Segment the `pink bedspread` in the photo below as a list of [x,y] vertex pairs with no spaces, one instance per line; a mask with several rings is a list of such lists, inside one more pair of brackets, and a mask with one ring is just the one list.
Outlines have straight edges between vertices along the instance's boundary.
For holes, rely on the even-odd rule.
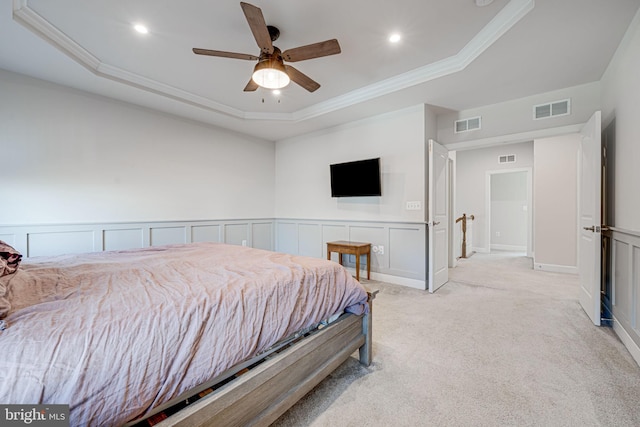
[[324,260],[214,243],[199,243],[150,248],[138,250],[26,259],[16,273],[0,278],[6,286],[11,309],[6,319],[8,328],[0,333],[0,403],[26,404],[45,403],[71,404],[71,425],[120,425],[143,414],[152,408],[204,382],[302,328],[309,326],[345,308],[358,314],[364,310],[367,293],[339,264]]

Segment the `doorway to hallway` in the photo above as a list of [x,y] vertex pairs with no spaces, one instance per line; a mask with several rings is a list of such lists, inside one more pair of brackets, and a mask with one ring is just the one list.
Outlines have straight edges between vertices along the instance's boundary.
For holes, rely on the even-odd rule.
[[531,256],[532,250],[531,238],[532,234],[532,177],[531,168],[520,168],[507,170],[487,171],[486,192],[486,208],[487,220],[485,224],[487,240],[487,252],[514,253]]

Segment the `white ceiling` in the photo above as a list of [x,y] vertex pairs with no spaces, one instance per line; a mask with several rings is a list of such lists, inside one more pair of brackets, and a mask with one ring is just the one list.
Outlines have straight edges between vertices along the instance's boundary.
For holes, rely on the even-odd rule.
[[[227,128],[274,141],[376,114],[424,103],[451,110],[467,109],[599,80],[640,4],[639,0],[496,0],[486,7],[476,7],[474,0],[341,0],[248,0],[262,9],[267,24],[280,28],[281,36],[274,44],[283,50],[335,38],[339,40],[342,54],[294,63],[296,67],[323,86],[311,94],[292,82],[278,97],[263,88],[255,92],[242,92],[253,70],[253,61],[195,55],[190,49],[194,47],[259,55],[259,51],[238,1],[224,0],[160,1],[0,0],[0,68]],[[143,36],[133,31],[132,24],[140,22],[149,27],[150,33]],[[400,43],[393,45],[386,40],[393,31],[403,35]]]

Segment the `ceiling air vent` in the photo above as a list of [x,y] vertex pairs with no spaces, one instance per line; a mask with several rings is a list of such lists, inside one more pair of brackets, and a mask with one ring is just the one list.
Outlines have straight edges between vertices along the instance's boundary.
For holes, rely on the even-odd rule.
[[481,128],[481,118],[479,115],[478,117],[468,118],[469,119],[458,120],[454,122],[454,129],[455,133],[467,132],[468,131],[477,130]]
[[510,154],[512,155],[503,155],[499,156],[499,162],[500,164],[507,163],[515,163],[516,161],[516,155],[514,154]]
[[570,114],[570,99],[563,100],[537,105],[533,107],[534,111],[534,120],[542,119],[547,118],[561,116]]

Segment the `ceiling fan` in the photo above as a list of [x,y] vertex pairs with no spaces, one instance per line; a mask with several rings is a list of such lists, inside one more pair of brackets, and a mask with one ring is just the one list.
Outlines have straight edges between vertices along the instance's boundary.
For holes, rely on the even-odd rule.
[[290,49],[283,52],[272,44],[280,35],[278,28],[266,25],[261,9],[253,5],[240,1],[241,6],[254,37],[261,51],[259,56],[247,54],[197,48],[193,48],[194,54],[249,60],[257,60],[252,77],[244,89],[245,92],[254,91],[261,87],[272,89],[278,89],[284,87],[293,81],[308,91],[313,92],[319,88],[320,84],[290,65],[283,62],[294,62],[342,53],[338,41],[334,39]]

